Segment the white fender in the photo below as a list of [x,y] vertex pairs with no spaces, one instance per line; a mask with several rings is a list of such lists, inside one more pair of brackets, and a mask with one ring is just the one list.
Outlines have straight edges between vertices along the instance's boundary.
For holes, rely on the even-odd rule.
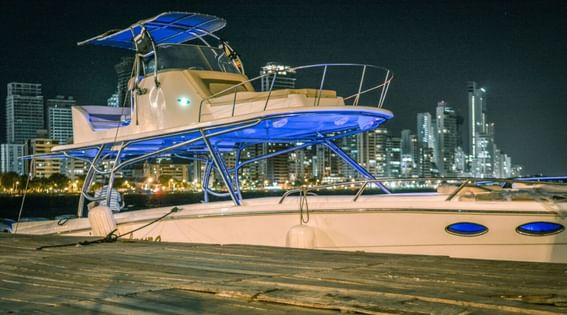
[[286,245],[287,247],[311,249],[315,247],[315,229],[309,226],[299,224],[301,225],[296,225],[290,228],[287,234],[286,239]]
[[116,229],[116,222],[113,216],[112,212],[110,208],[106,206],[98,206],[91,209],[88,214],[88,218],[90,223],[93,236],[105,236],[107,235]]

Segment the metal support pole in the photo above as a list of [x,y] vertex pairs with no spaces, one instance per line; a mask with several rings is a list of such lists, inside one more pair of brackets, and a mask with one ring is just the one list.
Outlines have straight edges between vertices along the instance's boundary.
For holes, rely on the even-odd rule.
[[101,156],[105,146],[101,145],[97,153],[93,159],[90,166],[85,178],[81,192],[81,193],[78,205],[77,213],[77,217],[82,217],[84,206],[85,199],[85,195],[87,192],[89,188],[92,181],[92,178],[96,169],[95,164],[96,163],[97,163]]
[[319,106],[320,99],[326,76],[328,65],[325,65],[324,68],[321,81],[319,90],[318,90],[314,104],[314,106]]
[[361,79],[359,83],[359,87],[355,99],[353,103],[353,106],[358,106],[359,101],[360,99],[361,91],[363,86],[366,70],[366,65],[364,65],[363,68]]
[[378,104],[378,108],[382,108],[389,86],[389,82],[388,81],[390,73],[390,71],[388,70],[385,77],[380,96]]
[[242,196],[240,188],[239,173],[240,166],[239,168],[239,166],[241,157],[241,153],[245,146],[241,144],[240,144],[237,151],[236,152],[235,160],[234,175],[234,182],[236,190],[236,192],[238,195],[240,200],[242,200]]
[[274,71],[274,75],[272,79],[270,87],[266,101],[264,107],[264,111],[266,111],[272,92],[275,82],[277,75],[277,70],[275,73]]
[[208,189],[209,182],[212,166],[212,162],[209,160],[207,160],[203,176],[202,185],[204,196],[204,202],[207,203],[209,202]]
[[238,206],[240,205],[240,201],[235,193],[233,185],[224,163],[216,150],[211,145],[208,138],[203,129],[200,130],[203,140],[206,145],[210,155],[222,178],[225,184],[234,203]]
[[[361,166],[355,161],[345,152],[340,148],[333,142],[329,140],[325,140],[323,143],[325,145],[338,156],[343,159],[346,163],[352,167],[363,176],[368,179],[372,180],[376,180],[375,176],[371,174],[368,170]],[[381,182],[375,182],[378,186],[384,193],[389,194],[391,193]]]
[[115,178],[115,174],[118,168],[119,168],[120,158],[122,151],[124,147],[124,143],[121,143],[120,148],[117,152],[116,155],[113,166],[112,165],[112,170],[109,177],[108,185],[106,193],[106,198],[105,202],[108,207],[110,208],[110,204],[111,196],[112,189]]

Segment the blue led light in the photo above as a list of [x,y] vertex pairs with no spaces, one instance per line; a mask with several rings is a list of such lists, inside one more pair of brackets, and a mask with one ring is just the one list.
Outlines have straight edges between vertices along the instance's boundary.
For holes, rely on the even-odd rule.
[[516,228],[516,231],[521,234],[533,236],[542,236],[560,233],[565,230],[564,226],[558,223],[539,221],[541,222],[532,222],[521,225]]
[[469,222],[457,222],[459,223],[454,223],[447,226],[445,230],[449,233],[460,236],[478,236],[487,233],[489,229],[485,226],[480,224]]
[[[264,117],[262,122],[254,126],[225,134],[211,137],[210,141],[222,151],[233,151],[240,144],[254,144],[266,142],[289,143],[307,143],[323,138],[335,140],[345,136],[356,134],[367,131],[361,128],[360,122],[363,122],[364,128],[376,128],[384,122],[393,116],[387,112],[378,112],[374,110],[350,110],[344,110],[303,112],[299,115],[295,113],[291,114],[280,114]],[[186,131],[160,135],[149,139],[140,139],[131,143],[121,151],[124,156],[136,156],[161,150],[175,144],[200,137],[200,132],[194,128]],[[176,148],[168,152],[182,154],[203,152],[204,143],[200,140],[182,147]],[[90,147],[82,147],[66,152],[71,156],[92,159],[96,154],[97,150]],[[238,126],[239,122],[231,126],[221,125],[209,129],[208,133],[216,133]],[[107,146],[102,154],[113,154],[111,147]],[[241,125],[249,124],[251,121],[241,121]]]

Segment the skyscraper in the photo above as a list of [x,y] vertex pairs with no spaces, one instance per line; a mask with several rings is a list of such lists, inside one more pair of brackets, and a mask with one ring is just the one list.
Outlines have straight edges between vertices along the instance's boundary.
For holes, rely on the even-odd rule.
[[416,171],[417,175],[421,177],[430,177],[438,175],[436,164],[438,158],[437,131],[435,119],[427,112],[417,114],[417,146],[416,159],[415,161],[417,170]]
[[437,133],[436,138],[438,154],[436,163],[440,176],[447,177],[456,176],[455,165],[454,166],[455,158],[455,152],[457,145],[457,119],[455,110],[444,101],[439,101],[436,110],[436,129]]
[[407,129],[403,129],[401,133],[400,153],[401,155],[401,175],[404,177],[410,177],[417,173],[416,171],[415,158],[414,154],[416,150],[415,146],[417,141],[415,135],[411,135],[411,130]]
[[281,64],[274,62],[269,62],[261,68],[260,75],[264,75],[261,79],[261,91],[269,91],[273,84],[273,89],[278,89],[295,88],[295,71],[291,70],[290,66]]
[[388,137],[386,146],[387,160],[387,177],[401,177],[401,138],[397,137]]
[[22,159],[20,159],[24,154],[24,144],[0,144],[0,172],[4,173],[11,172],[15,172],[21,175],[24,173],[24,167]]
[[[360,149],[358,146],[360,139],[361,134],[357,134],[359,135],[345,137],[340,139],[336,140],[337,145],[347,154],[354,160],[361,164],[360,155]],[[358,174],[354,168],[340,158],[338,162],[339,166],[339,174],[344,178],[348,180],[357,178]]]
[[469,135],[469,154],[474,157],[476,156],[478,138],[485,132],[485,117],[486,111],[485,92],[485,88],[477,88],[477,84],[473,81],[469,81],[467,84],[468,96],[468,103],[469,119],[468,123]]
[[[54,174],[61,173],[61,167],[62,161],[59,159],[34,159],[33,163],[31,163],[31,173],[32,178],[40,177],[41,178],[47,178]],[[38,154],[47,153],[51,152],[51,149],[58,144],[51,139],[45,137],[47,134],[45,130],[38,132],[37,136],[27,141],[28,151],[31,154]]]
[[24,144],[26,140],[34,138],[38,129],[44,129],[44,108],[41,84],[31,83],[26,83],[12,82],[7,85],[6,112],[6,127],[7,142],[11,144]]
[[472,81],[467,82],[468,98],[468,109],[469,115],[467,124],[469,133],[468,137],[469,145],[469,152],[471,161],[470,170],[471,175],[477,177],[482,177],[482,165],[478,158],[484,154],[479,154],[479,149],[487,145],[486,136],[486,105],[485,88],[478,88],[476,82]]
[[71,143],[73,135],[72,121],[71,106],[76,105],[76,101],[71,97],[66,98],[63,96],[57,96],[53,99],[47,99],[48,127],[49,138],[54,140],[60,144],[66,144]]
[[[295,88],[295,72],[290,70],[290,66],[286,65],[270,62],[261,68],[260,75],[267,75],[261,78],[261,91],[269,91],[271,88],[276,89]],[[290,161],[290,153],[284,153],[271,158],[266,161],[259,164],[260,172],[265,175],[269,185],[271,186],[275,183],[281,186],[289,179],[290,172],[297,168],[296,162],[303,163],[295,160]],[[257,156],[275,152],[287,148],[289,144],[267,143],[259,146],[260,151],[257,152]]]
[[418,143],[424,144],[428,147],[433,148],[434,146],[434,134],[433,121],[430,113],[427,112],[423,113],[417,113],[417,133]]
[[389,137],[388,131],[385,127],[381,127],[374,130],[356,135],[358,152],[357,161],[360,165],[364,166],[369,172],[377,177],[381,177],[388,176],[388,154],[387,150]]

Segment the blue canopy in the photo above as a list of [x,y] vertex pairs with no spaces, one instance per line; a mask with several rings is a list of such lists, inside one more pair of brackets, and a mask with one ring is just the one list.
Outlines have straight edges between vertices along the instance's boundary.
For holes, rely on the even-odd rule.
[[183,43],[203,36],[208,35],[221,29],[226,25],[226,21],[218,17],[198,13],[182,12],[165,12],[155,17],[139,21],[127,28],[122,30],[112,30],[87,40],[78,43],[78,45],[84,45],[88,44],[93,45],[108,46],[136,50],[136,46],[133,39],[142,32],[143,28],[145,28],[156,45]]
[[[242,144],[252,145],[263,143],[307,143],[322,139],[335,140],[347,136],[364,132],[378,128],[384,122],[392,117],[391,113],[383,111],[362,110],[334,110],[306,112],[299,114],[278,114],[264,117],[260,123],[248,128],[211,137],[210,142],[222,152],[232,152]],[[200,129],[193,128],[183,131],[170,134],[165,133],[147,138],[141,138],[129,142],[122,152],[123,158],[139,156],[167,148],[183,142],[201,137]],[[61,151],[24,157],[25,159],[38,158],[58,158],[73,157],[91,159],[96,155],[98,144],[65,150],[67,156]],[[168,153],[183,155],[206,154],[207,149],[202,139],[168,151]],[[228,126],[219,126],[208,129],[207,133],[218,133],[235,127],[249,125],[253,120],[248,120]],[[113,143],[106,143],[103,155],[113,157],[116,152],[113,148]]]

